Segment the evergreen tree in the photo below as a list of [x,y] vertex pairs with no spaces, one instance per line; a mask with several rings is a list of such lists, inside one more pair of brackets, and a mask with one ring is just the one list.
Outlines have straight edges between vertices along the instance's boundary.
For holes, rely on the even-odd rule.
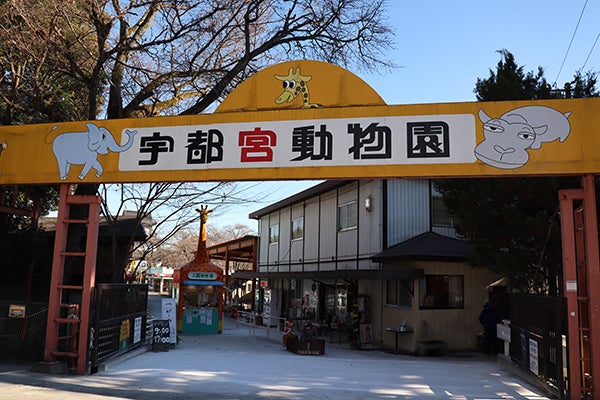
[[[506,178],[465,179],[448,179],[436,181],[436,186],[454,220],[457,232],[475,245],[475,252],[471,261],[473,265],[486,267],[510,278],[510,285],[513,290],[525,293],[559,295],[562,288],[561,282],[562,268],[560,221],[558,211],[558,190],[568,188],[579,187],[579,179],[571,177],[510,177]],[[584,74],[577,72],[573,80],[566,85],[566,90],[554,90],[544,77],[543,68],[539,67],[536,73],[532,72],[525,73],[523,66],[518,66],[513,55],[508,50],[500,50],[501,59],[487,79],[477,79],[475,90],[478,101],[531,100],[572,97],[586,97],[597,96],[596,84],[597,74],[591,72]]]

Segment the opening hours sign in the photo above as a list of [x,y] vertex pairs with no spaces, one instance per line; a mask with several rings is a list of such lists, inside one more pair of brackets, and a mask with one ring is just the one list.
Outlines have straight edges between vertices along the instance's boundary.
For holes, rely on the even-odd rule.
[[582,174],[600,172],[600,99],[581,99],[533,101],[451,103],[389,106],[363,81],[349,72],[331,64],[305,60],[283,63],[267,68],[245,81],[228,96],[214,113],[190,116],[108,120],[0,127],[0,184],[45,184],[49,183],[261,180],[411,177],[441,177]]

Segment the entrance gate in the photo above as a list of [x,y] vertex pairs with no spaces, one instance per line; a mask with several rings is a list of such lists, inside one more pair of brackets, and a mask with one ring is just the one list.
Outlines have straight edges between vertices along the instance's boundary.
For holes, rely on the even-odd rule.
[[[274,65],[256,74],[238,86],[212,114],[0,127],[0,139],[4,143],[0,161],[0,184],[62,184],[66,193],[69,184],[153,182],[392,178],[432,178],[567,175],[583,177],[581,190],[561,191],[566,292],[569,306],[570,388],[574,400],[580,391],[600,400],[600,355],[600,313],[597,230],[594,196],[594,174],[600,174],[600,98],[556,100],[452,103],[388,106],[365,82],[346,70],[323,62],[300,60]],[[65,217],[67,200],[76,198],[61,195],[59,217],[65,222],[58,225],[54,268],[60,269],[65,257],[85,257],[87,278],[78,287],[69,287],[57,277],[53,279],[46,358],[52,361],[58,349],[61,295],[65,290],[81,291],[80,322],[68,324],[79,327],[77,354],[78,373],[84,373],[87,328],[88,297],[94,284],[91,242],[83,254],[71,254],[61,245],[67,225],[80,223]],[[574,203],[583,203],[583,230],[575,230]],[[96,236],[97,211],[90,212],[88,239]],[[282,104],[276,102],[284,93],[289,102]],[[86,198],[92,208],[97,200]],[[303,101],[310,93],[310,103]]]

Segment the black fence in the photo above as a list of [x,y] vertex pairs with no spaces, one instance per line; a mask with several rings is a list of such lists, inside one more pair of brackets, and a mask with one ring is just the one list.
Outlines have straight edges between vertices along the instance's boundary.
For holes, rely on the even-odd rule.
[[35,361],[39,361],[43,359],[43,353],[45,345],[46,328],[48,311],[48,304],[44,303],[22,302],[23,301],[10,302],[2,301],[0,304],[0,357],[4,359]]
[[510,308],[511,312],[510,321],[511,334],[510,355],[512,362],[519,366],[519,368],[550,389],[557,397],[562,399],[566,397],[567,368],[564,364],[566,355],[566,302],[563,298],[510,294]]
[[119,284],[98,284],[94,290],[90,329],[89,359],[91,364],[91,373],[96,372],[100,363],[145,345],[146,341],[147,307],[148,286],[145,284],[141,285]]

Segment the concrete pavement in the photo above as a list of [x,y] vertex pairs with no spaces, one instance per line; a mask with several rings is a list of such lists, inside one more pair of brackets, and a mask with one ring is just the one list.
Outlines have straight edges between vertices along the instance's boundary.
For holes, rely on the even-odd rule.
[[472,400],[495,399],[517,399],[540,400],[549,399],[543,393],[499,366],[494,358],[478,354],[437,357],[420,357],[390,354],[382,351],[359,351],[328,343],[323,356],[301,356],[284,351],[279,334],[259,329],[254,330],[233,320],[225,319],[223,334],[183,336],[177,348],[166,352],[140,352],[107,365],[107,370],[90,376],[48,375],[32,372],[26,368],[0,370],[0,399],[65,400],[76,399],[89,400],[130,399],[158,400],[217,399],[339,399],[348,400],[381,399],[457,399]]

